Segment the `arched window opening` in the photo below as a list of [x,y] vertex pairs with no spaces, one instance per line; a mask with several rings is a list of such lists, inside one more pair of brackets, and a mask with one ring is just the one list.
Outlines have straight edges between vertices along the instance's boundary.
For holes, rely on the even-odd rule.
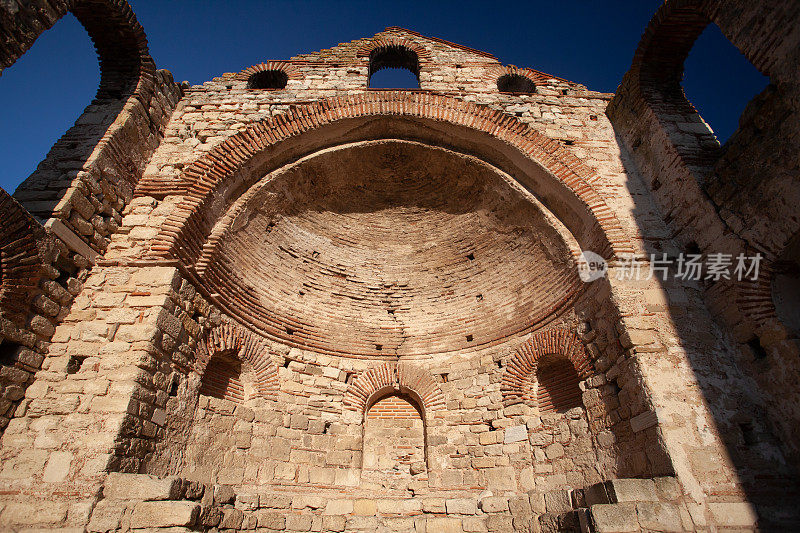
[[415,52],[405,47],[397,45],[376,48],[370,54],[368,88],[405,88],[414,89],[419,88],[419,74],[420,70],[419,59]]
[[523,93],[536,93],[536,87],[533,81],[526,77],[518,74],[507,74],[498,78],[497,83],[497,88],[500,92]]
[[724,35],[715,24],[709,24],[695,42],[684,64],[684,73],[682,85],[686,97],[694,106],[720,142],[724,144],[738,128],[739,119],[748,103],[768,85],[769,79],[758,71]]
[[11,66],[3,70],[0,80],[0,100],[8,105],[0,106],[0,123],[8,126],[0,130],[0,160],[4,162],[0,176],[0,186],[11,192],[35,170],[53,145],[74,123],[97,93],[100,80],[100,71],[96,52],[86,31],[72,14],[67,14],[49,30],[42,33],[30,49]]
[[283,89],[286,87],[288,80],[288,75],[283,71],[275,69],[271,70],[266,70],[257,72],[251,75],[248,80],[247,88],[252,89]]
[[425,428],[422,411],[415,399],[408,395],[392,393],[375,402],[368,408],[365,421],[363,452],[363,470],[386,477],[394,477],[399,479],[410,478],[426,473]]
[[204,371],[199,394],[215,398],[228,400],[237,403],[241,403],[252,396],[253,383],[249,372],[243,368],[241,362],[230,353],[226,354],[217,354],[212,357]]
[[563,413],[573,408],[582,406],[581,392],[579,384],[580,378],[573,365],[567,358],[559,355],[548,355],[539,359],[536,372],[537,382],[537,399],[540,413]]
[[777,316],[793,336],[800,337],[800,234],[797,234],[789,243],[780,258],[773,265],[772,294]]

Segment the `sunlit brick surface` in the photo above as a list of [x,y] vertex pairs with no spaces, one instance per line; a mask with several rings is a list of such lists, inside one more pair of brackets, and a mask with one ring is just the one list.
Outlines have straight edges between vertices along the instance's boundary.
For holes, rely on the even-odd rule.
[[409,142],[381,141],[326,152],[266,177],[233,208],[222,222],[230,227],[220,235],[204,276],[210,291],[218,292],[233,312],[258,329],[290,343],[331,352],[360,355],[426,354],[473,348],[526,331],[562,307],[580,287],[569,251],[539,210],[492,168],[466,156]]

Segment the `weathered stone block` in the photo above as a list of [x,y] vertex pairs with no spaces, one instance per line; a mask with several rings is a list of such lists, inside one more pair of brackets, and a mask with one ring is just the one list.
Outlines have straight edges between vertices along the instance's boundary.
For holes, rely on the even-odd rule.
[[646,502],[638,502],[636,506],[639,524],[643,528],[650,530],[668,532],[680,532],[684,530],[680,514],[676,506],[668,503]]
[[373,516],[376,514],[377,510],[376,502],[373,500],[362,499],[354,500],[353,509],[353,513],[357,515],[366,516]]
[[505,429],[504,443],[508,444],[509,443],[524,441],[528,439],[528,431],[526,425],[520,425],[516,426],[512,426]]
[[121,519],[129,503],[124,501],[117,500],[103,499],[98,502],[93,509],[89,523],[87,528],[90,533],[104,533],[109,531],[113,531],[119,528]]
[[223,517],[219,525],[220,528],[229,529],[239,529],[241,526],[244,519],[244,514],[241,510],[237,509],[223,509]]
[[492,532],[508,532],[514,530],[512,517],[505,516],[501,515],[490,515],[486,520],[487,529]]
[[635,503],[620,503],[618,504],[602,504],[592,505],[590,509],[594,525],[597,533],[619,533],[636,532],[640,530],[637,516]]
[[722,502],[716,503],[709,503],[708,506],[713,519],[718,525],[728,527],[746,527],[754,525],[758,518],[757,514],[750,503],[746,502],[732,502],[728,503]]
[[508,511],[508,499],[503,497],[492,496],[488,496],[480,499],[480,509],[486,513],[495,513]]
[[483,517],[466,517],[462,519],[462,525],[463,531],[468,532],[477,532],[481,533],[489,531],[489,530],[486,524],[486,519]]
[[288,531],[310,531],[312,526],[313,518],[311,515],[288,514],[285,518],[285,529]]
[[424,498],[422,501],[422,508],[424,512],[429,513],[442,513],[446,512],[445,500],[441,498]]
[[324,531],[335,532],[341,532],[345,530],[346,522],[346,517],[342,516],[336,516],[333,515],[329,516],[322,516],[322,526]]
[[64,480],[67,476],[69,472],[71,463],[73,458],[73,454],[69,452],[53,452],[48,460],[43,473],[43,481],[48,482],[59,482]]
[[426,524],[426,532],[449,533],[463,533],[462,520],[455,518],[428,518]]
[[232,503],[234,500],[236,495],[233,489],[230,485],[214,485],[214,502],[217,504],[225,504]]
[[545,494],[545,501],[546,509],[548,513],[558,514],[570,511],[573,509],[571,499],[570,491],[564,490],[560,490],[556,491],[550,491]]
[[67,503],[58,501],[38,502],[34,501],[29,503],[19,503],[15,502],[7,504],[0,515],[0,525],[5,526],[35,525],[42,526],[49,524],[58,525],[62,523],[67,516],[68,507]]
[[338,500],[329,500],[325,506],[324,515],[347,515],[353,513],[354,509],[354,504],[353,500],[340,499]]
[[474,499],[468,498],[461,498],[457,499],[447,499],[445,503],[447,514],[457,514],[472,515],[477,514],[478,510],[477,503]]
[[648,501],[655,502],[659,501],[654,482],[650,479],[615,479],[606,482],[606,488],[611,502],[627,502]]
[[132,474],[113,472],[107,476],[103,491],[104,497],[113,499],[130,500],[165,500],[176,499],[180,496],[181,486],[180,478],[174,477],[160,478],[144,474]]
[[194,502],[180,501],[147,501],[136,504],[130,519],[131,528],[150,528],[184,526],[191,526],[195,524],[200,514],[200,505]]

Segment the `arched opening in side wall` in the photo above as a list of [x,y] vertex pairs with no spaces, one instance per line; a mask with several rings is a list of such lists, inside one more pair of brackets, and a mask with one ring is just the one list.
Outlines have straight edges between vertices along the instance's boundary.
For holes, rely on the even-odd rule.
[[243,375],[242,363],[231,354],[220,354],[213,356],[205,370],[201,381],[200,394],[214,398],[230,400],[236,403],[242,403],[252,392],[252,385],[249,381],[247,372]]
[[709,24],[696,40],[684,64],[684,71],[682,86],[687,98],[694,106],[703,120],[711,129],[720,143],[724,144],[738,128],[740,118],[749,102],[766,87],[770,80],[757,70],[731,42],[726,38],[715,24]]
[[517,74],[505,74],[497,79],[497,87],[498,91],[502,92],[519,93],[528,94],[536,92],[536,85],[532,80],[524,76]]
[[6,104],[0,107],[0,121],[5,127],[0,130],[0,158],[4,163],[0,175],[0,187],[12,193],[25,178],[31,175],[53,145],[75,122],[95,95],[100,79],[100,73],[97,56],[87,32],[73,15],[69,13],[40,36],[29,51],[12,66],[4,70],[0,83],[0,100]]

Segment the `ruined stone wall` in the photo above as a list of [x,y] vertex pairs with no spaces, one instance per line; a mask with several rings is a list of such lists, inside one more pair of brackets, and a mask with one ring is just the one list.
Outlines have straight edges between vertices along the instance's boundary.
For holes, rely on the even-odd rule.
[[[796,427],[798,422],[796,390],[790,377],[798,372],[797,328],[782,322],[775,313],[774,292],[773,271],[782,267],[779,260],[799,228],[793,212],[798,194],[795,163],[797,120],[797,42],[796,21],[800,15],[794,2],[768,5],[711,1],[667,1],[646,30],[631,68],[609,108],[609,115],[626,150],[631,153],[631,164],[645,179],[682,252],[709,254],[763,255],[759,280],[746,282],[723,280],[704,283],[700,291],[716,320],[726,325],[729,356],[746,378],[772,398],[770,408],[763,412],[769,423],[755,423],[756,441],[771,446],[778,440],[791,461],[797,465]],[[683,63],[695,39],[708,24],[716,24],[755,67],[770,78],[770,85],[750,103],[740,119],[739,128],[723,147],[680,89]],[[741,441],[754,423],[747,415],[720,426],[725,438],[744,455],[740,463],[754,465]],[[790,291],[786,297],[797,299]]]
[[[185,91],[144,171],[119,227],[85,236],[105,249],[63,322],[57,326],[43,366],[2,440],[3,526],[84,527],[98,531],[175,527],[285,530],[402,530],[504,531],[534,527],[555,530],[589,524],[597,530],[753,528],[756,521],[781,520],[783,502],[757,500],[742,482],[742,472],[755,478],[783,455],[772,440],[745,450],[728,438],[743,423],[758,424],[763,400],[744,396],[755,385],[736,365],[730,340],[714,320],[698,285],[618,278],[621,255],[632,253],[646,265],[648,253],[680,250],[650,194],[648,172],[632,164],[604,110],[611,97],[533,70],[503,66],[489,55],[393,27],[375,37],[222,76]],[[207,272],[222,272],[256,245],[215,257],[212,252],[225,246],[226,228],[245,229],[256,217],[231,215],[236,202],[256,190],[257,182],[279,168],[377,138],[437,146],[439,158],[475,157],[515,186],[508,198],[524,197],[546,223],[539,229],[553,256],[551,285],[530,285],[540,302],[567,286],[575,290],[538,315],[528,310],[527,325],[491,341],[456,330],[458,340],[393,354],[359,341],[331,349],[330,339],[316,339],[298,313],[295,328],[274,327],[263,314],[247,321],[239,310],[256,287],[210,284]],[[408,478],[377,477],[361,470],[370,403],[393,391],[416,399],[424,426],[425,472],[410,464]],[[561,413],[542,413],[536,400],[538,361],[553,354],[567,359],[579,375],[581,405]],[[366,88],[374,50],[399,47],[417,54],[420,91],[385,91]],[[574,286],[576,256],[585,248],[609,259],[609,279]],[[536,85],[531,95],[498,92],[498,78],[516,73]],[[283,71],[285,89],[248,89],[252,73]],[[235,386],[204,387],[204,378],[230,383],[231,372],[213,363],[221,355],[249,374]],[[299,255],[303,264],[323,261],[310,248]],[[342,339],[360,339],[357,327],[342,327]],[[322,266],[347,278],[338,264]],[[515,254],[497,253],[496,265]],[[521,247],[528,241],[503,237]],[[474,258],[458,258],[475,269]]]
[[35,171],[15,192],[14,200],[4,198],[1,210],[7,232],[2,235],[2,272],[0,291],[4,300],[1,309],[3,399],[0,403],[0,426],[4,427],[13,412],[24,413],[24,406],[17,406],[25,387],[32,382],[32,373],[39,369],[55,327],[67,314],[72,300],[80,291],[88,272],[122,221],[122,212],[129,201],[146,162],[160,141],[166,124],[181,92],[168,71],[156,70],[148,51],[144,33],[126,2],[86,1],[43,2],[35,4],[11,2],[0,9],[0,26],[5,36],[0,51],[0,65],[4,68],[14,63],[33,43],[36,38],[68,12],[73,13],[86,29],[97,51],[100,63],[101,79],[97,94],[72,128],[58,141]]

